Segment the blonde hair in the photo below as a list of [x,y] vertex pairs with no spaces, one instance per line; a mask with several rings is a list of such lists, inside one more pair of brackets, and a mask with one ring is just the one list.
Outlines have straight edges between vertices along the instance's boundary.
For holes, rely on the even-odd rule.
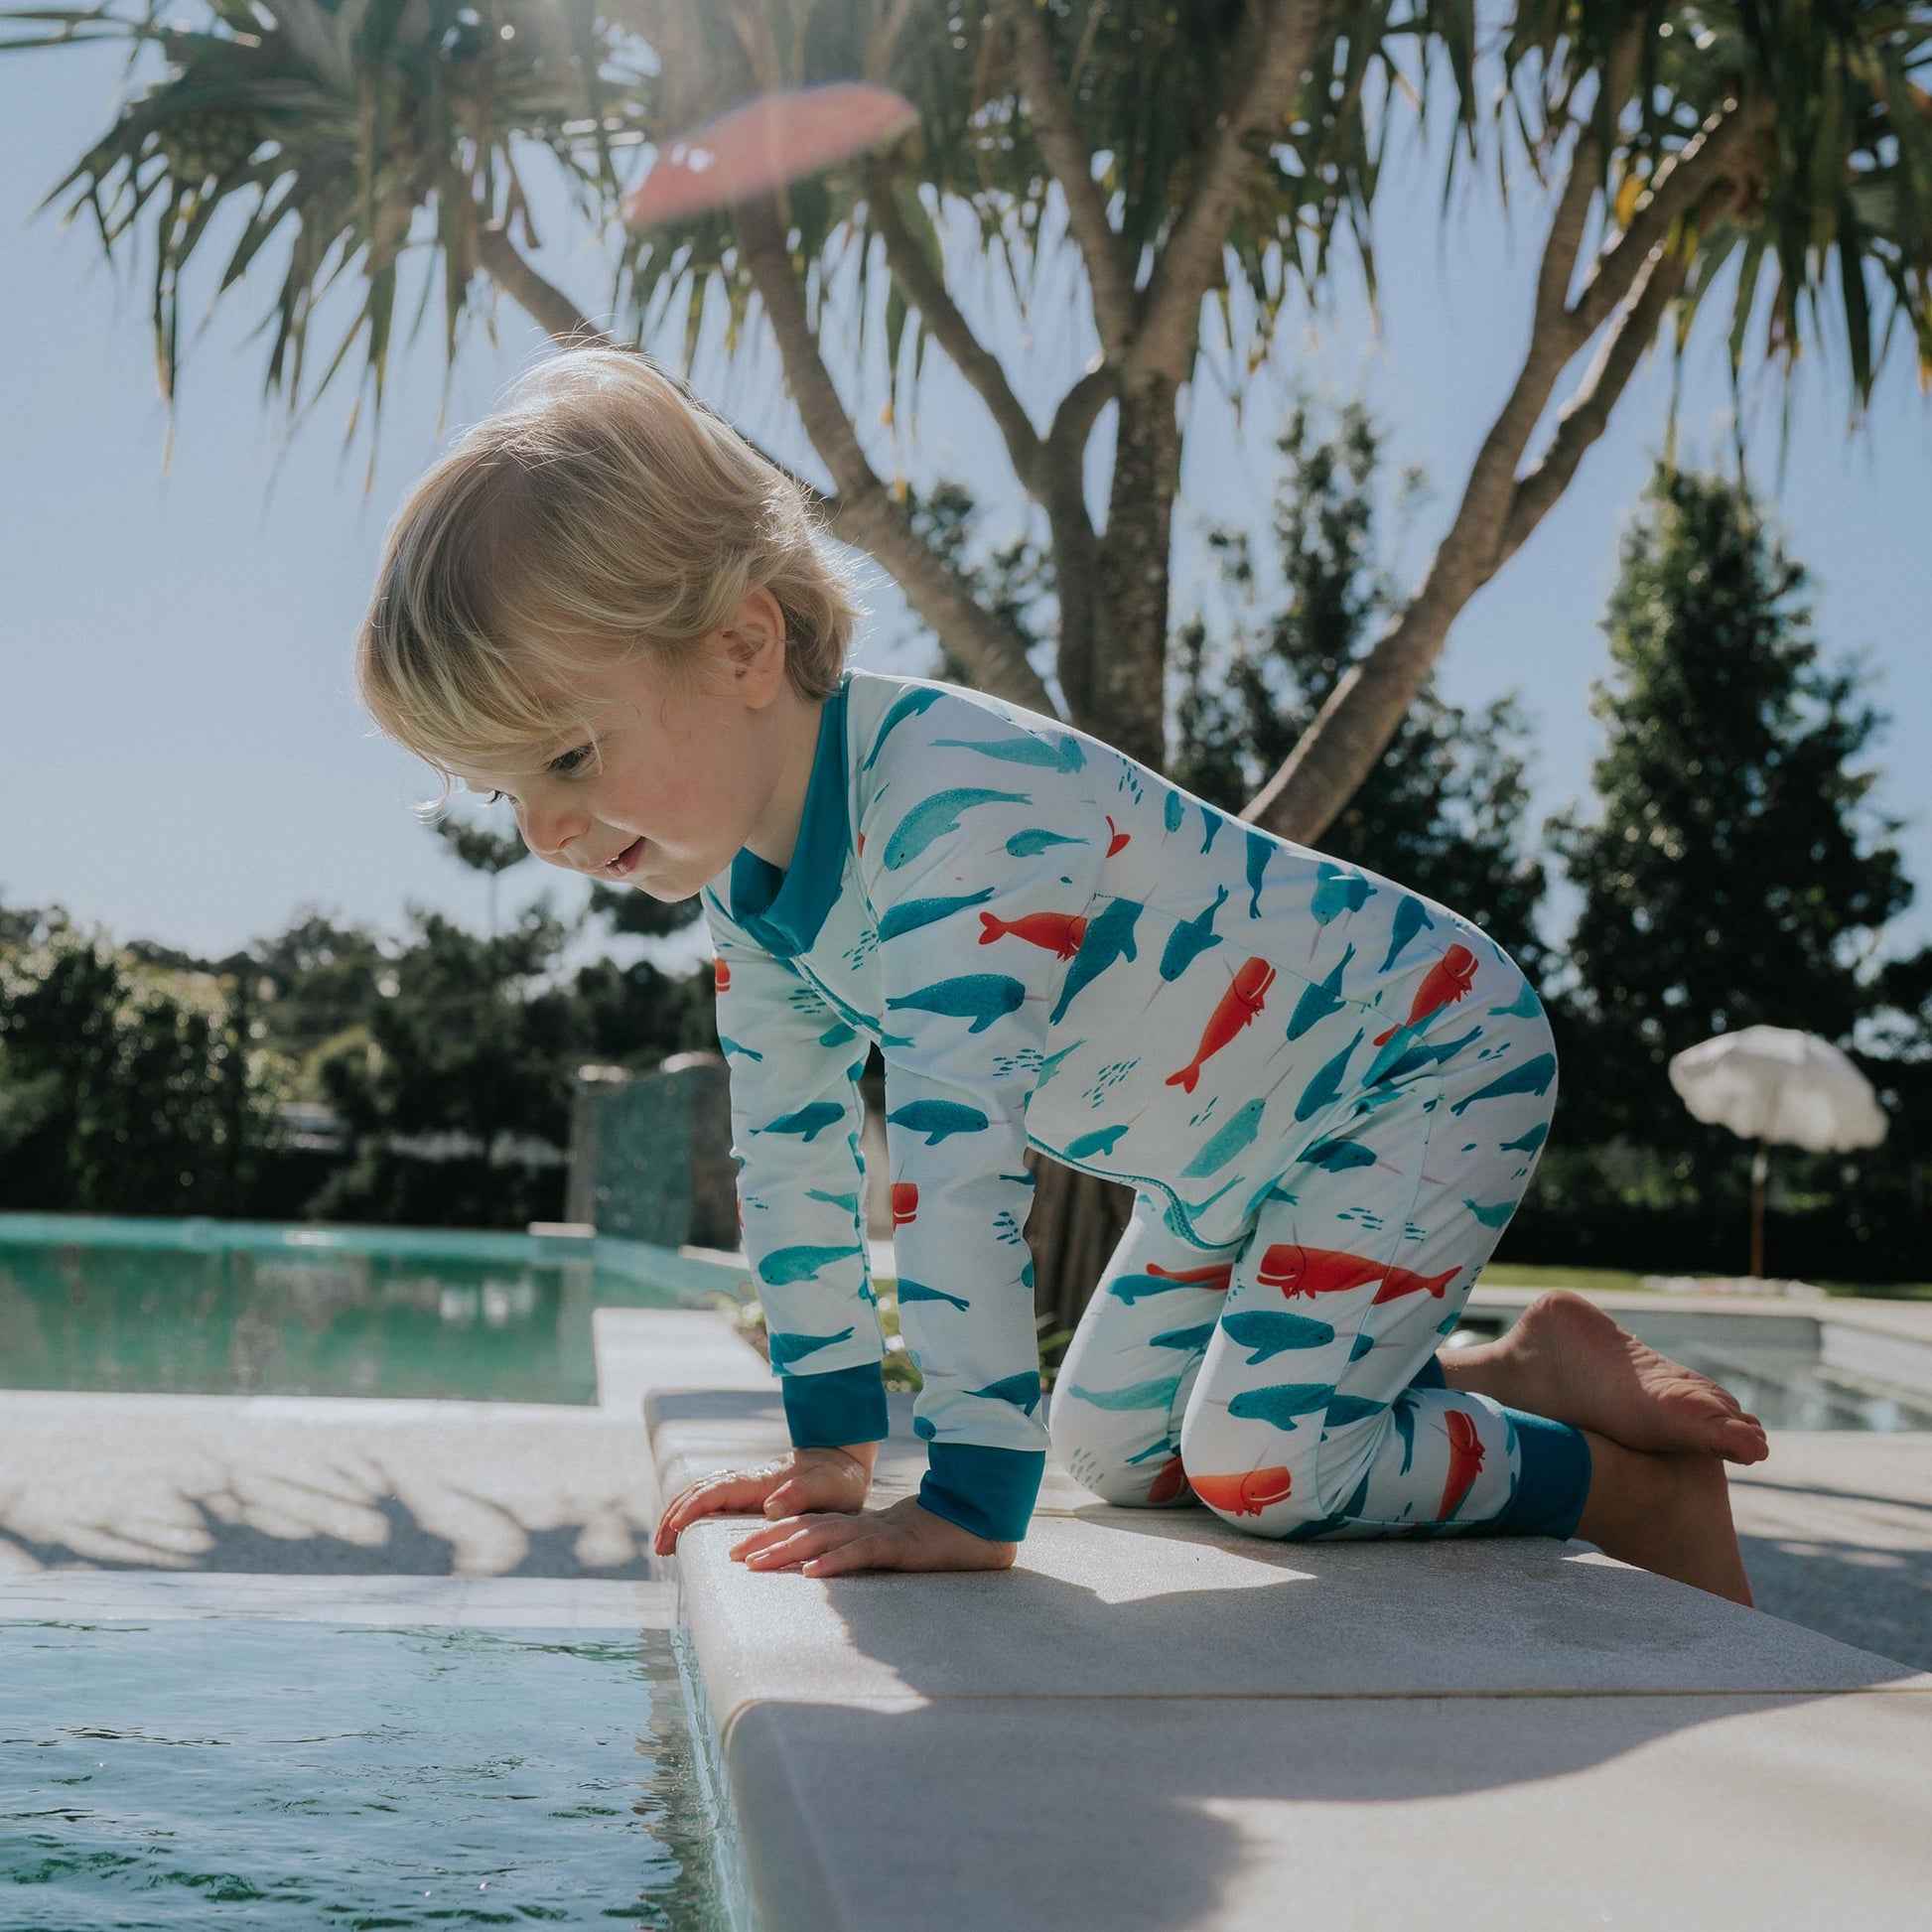
[[589,722],[570,696],[571,670],[642,655],[674,682],[690,677],[701,661],[696,644],[728,621],[746,595],[768,589],[785,615],[787,678],[804,699],[821,701],[836,689],[860,615],[850,582],[820,541],[804,491],[679,382],[638,352],[614,346],[569,347],[518,378],[508,406],[469,428],[409,489],[392,522],[353,655],[357,689],[381,729],[444,773],[446,793],[452,765],[514,770],[538,762]]

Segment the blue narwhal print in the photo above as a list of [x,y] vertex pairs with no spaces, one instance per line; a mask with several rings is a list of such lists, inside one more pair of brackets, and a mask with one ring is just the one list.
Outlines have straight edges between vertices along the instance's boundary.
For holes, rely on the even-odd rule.
[[1258,1310],[1226,1313],[1219,1322],[1233,1342],[1250,1351],[1246,1361],[1255,1366],[1282,1352],[1328,1345],[1335,1339],[1335,1328],[1325,1321],[1285,1311]]
[[888,1010],[913,1009],[943,1016],[972,1019],[968,1033],[983,1033],[1004,1015],[1015,1011],[1026,999],[1025,983],[1002,973],[977,973],[940,980],[902,996],[887,997]]
[[1043,1397],[1038,1371],[1035,1369],[1007,1376],[981,1388],[965,1391],[970,1395],[1003,1401],[1022,1409],[1030,1415]]
[[925,897],[902,901],[889,908],[880,917],[878,931],[882,942],[933,923],[957,911],[983,903],[994,897],[994,888],[986,887],[970,894]]
[[1092,1131],[1068,1142],[1065,1152],[1071,1160],[1082,1160],[1097,1155],[1110,1159],[1117,1140],[1128,1132],[1128,1124],[1116,1124]]
[[955,748],[971,750],[993,759],[1044,767],[1064,773],[1078,772],[1085,767],[1085,755],[1077,740],[1070,737],[1061,737],[1055,746],[1030,736],[1002,741],[983,741],[960,739],[936,739],[931,742],[934,748]]
[[897,1298],[900,1303],[935,1302],[947,1303],[963,1312],[971,1307],[968,1299],[952,1295],[915,1281],[900,1277],[897,1283]]
[[1298,1039],[1330,1014],[1339,1010],[1343,1003],[1340,992],[1344,972],[1354,955],[1354,945],[1350,942],[1342,957],[1321,982],[1309,984],[1300,996],[1287,1027],[1287,1039]]
[[1234,1159],[1254,1142],[1265,1107],[1265,1100],[1256,1098],[1248,1101],[1204,1143],[1194,1157],[1181,1171],[1183,1178],[1200,1178],[1212,1173]]
[[1260,917],[1259,901],[1265,870],[1275,843],[1268,835],[1248,826],[1245,830],[1246,844],[1245,875],[1251,894],[1249,908],[1250,919]]
[[1099,915],[1089,918],[1085,932],[1067,972],[1048,1024],[1057,1025],[1075,996],[1119,959],[1134,961],[1138,955],[1133,929],[1145,906],[1137,901],[1119,897],[1111,899]]
[[989,1117],[981,1110],[964,1103],[932,1099],[919,1099],[887,1113],[886,1120],[910,1132],[928,1136],[926,1146],[939,1146],[949,1135],[985,1130],[989,1125]]
[[783,1332],[770,1332],[767,1338],[770,1362],[773,1370],[782,1373],[805,1355],[847,1339],[856,1331],[851,1325],[833,1334],[810,1334]]
[[812,1103],[775,1119],[753,1132],[771,1134],[798,1134],[809,1144],[827,1127],[846,1121],[847,1108],[829,1101]]
[[1180,1375],[1151,1379],[1113,1390],[1095,1390],[1069,1385],[1069,1393],[1098,1408],[1121,1411],[1149,1409],[1165,1410],[1171,1408],[1178,1389]]
[[1349,1059],[1363,1037],[1366,1029],[1358,1029],[1351,1039],[1317,1070],[1302,1093],[1294,1110],[1297,1121],[1302,1122],[1334,1105],[1339,1097],[1341,1079]]
[[1540,1097],[1544,1094],[1556,1076],[1556,1060],[1553,1054],[1545,1052],[1533,1056],[1452,1105],[1449,1110],[1452,1115],[1459,1115],[1470,1106],[1481,1100],[1519,1093],[1530,1093]]
[[869,771],[877,761],[889,738],[900,723],[929,709],[947,695],[942,689],[923,688],[909,691],[895,702],[884,718],[871,750],[861,765],[861,771]]
[[1434,928],[1435,922],[1420,899],[1405,894],[1397,907],[1392,923],[1390,946],[1379,971],[1386,975],[1403,950],[1421,931]]
[[1170,934],[1159,967],[1162,980],[1172,983],[1176,980],[1200,953],[1223,942],[1222,936],[1213,931],[1213,919],[1228,897],[1228,890],[1224,885],[1217,888],[1213,901],[1187,921],[1176,924]]
[[1031,803],[1030,794],[973,786],[954,786],[930,795],[905,813],[886,842],[883,862],[888,871],[899,870],[922,854],[935,840],[956,831],[965,813],[992,803]]
[[764,1256],[758,1266],[759,1277],[768,1285],[780,1286],[815,1278],[822,1269],[836,1261],[857,1258],[866,1252],[857,1245],[837,1246],[798,1244],[779,1248]]
[[1010,836],[1005,843],[1005,849],[1010,855],[1023,858],[1035,856],[1054,845],[1080,845],[1088,843],[1087,839],[1055,833],[1045,828],[1036,827],[1026,829]]
[[1321,861],[1317,867],[1317,883],[1311,896],[1310,911],[1318,924],[1325,925],[1343,913],[1359,910],[1376,889],[1361,874],[1328,861]]
[[1150,1345],[1195,1352],[1205,1348],[1217,1324],[1210,1321],[1190,1326],[1163,1331],[1150,1337]]
[[1264,1421],[1281,1430],[1291,1432],[1297,1428],[1296,1417],[1327,1409],[1335,1394],[1334,1385],[1327,1383],[1279,1385],[1240,1391],[1227,1404],[1230,1416]]

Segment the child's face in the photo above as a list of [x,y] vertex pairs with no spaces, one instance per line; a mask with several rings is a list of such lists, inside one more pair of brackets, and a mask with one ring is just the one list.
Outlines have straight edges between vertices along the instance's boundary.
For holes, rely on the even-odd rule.
[[593,732],[570,740],[538,772],[456,770],[470,789],[500,792],[511,800],[525,843],[544,862],[614,885],[630,885],[667,903],[685,898],[730,865],[742,845],[787,861],[797,822],[783,823],[803,745],[807,775],[817,711],[797,695],[783,675],[783,615],[768,591],[748,598],[733,622],[703,641],[709,674],[677,687],[646,662],[619,662],[573,674],[572,695],[590,716]]

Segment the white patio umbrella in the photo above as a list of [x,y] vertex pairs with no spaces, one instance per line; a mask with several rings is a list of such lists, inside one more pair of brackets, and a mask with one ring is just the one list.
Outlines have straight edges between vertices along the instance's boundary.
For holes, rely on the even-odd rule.
[[1813,1034],[1764,1024],[1714,1036],[1671,1057],[1668,1068],[1670,1081],[1695,1117],[1758,1142],[1752,1167],[1751,1272],[1754,1279],[1763,1279],[1763,1196],[1770,1143],[1796,1145],[1817,1152],[1838,1152],[1876,1145],[1884,1139],[1888,1125],[1868,1080],[1839,1047]]

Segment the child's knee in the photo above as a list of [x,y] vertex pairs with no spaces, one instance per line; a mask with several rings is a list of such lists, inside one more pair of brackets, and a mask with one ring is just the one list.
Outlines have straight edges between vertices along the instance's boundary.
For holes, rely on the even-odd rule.
[[1172,1440],[1151,1449],[1127,1450],[1119,1440],[1106,1441],[1082,1431],[1073,1413],[1077,1404],[1051,1405],[1047,1420],[1049,1448],[1054,1460],[1084,1488],[1105,1502],[1128,1508],[1172,1506],[1186,1501],[1186,1481]]

